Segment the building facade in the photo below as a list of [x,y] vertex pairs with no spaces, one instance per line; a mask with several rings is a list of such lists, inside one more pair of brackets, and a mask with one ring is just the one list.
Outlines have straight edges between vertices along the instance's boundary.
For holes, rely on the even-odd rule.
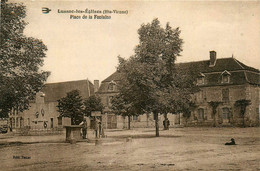
[[[259,125],[260,113],[259,115],[260,96],[259,92],[260,86],[260,75],[259,70],[245,65],[239,61],[232,57],[228,58],[221,58],[217,59],[217,53],[214,51],[210,51],[210,60],[175,64],[181,69],[187,69],[191,67],[194,67],[198,69],[197,82],[197,86],[199,87],[200,91],[194,94],[192,97],[195,103],[195,107],[191,108],[191,116],[188,118],[183,118],[181,114],[167,114],[167,116],[170,121],[170,126],[182,125],[191,126],[197,125],[200,126],[210,126],[214,125],[225,126],[240,126],[244,124],[246,126],[255,126]],[[120,84],[120,74],[117,71],[100,83],[101,85],[97,93],[101,97],[102,102],[105,107],[104,115],[105,119],[103,119],[107,128],[127,128],[128,119],[121,116],[117,116],[110,111],[111,100],[118,92],[117,85]],[[131,127],[154,127],[154,120],[152,114],[145,114],[138,116],[133,116],[131,119]],[[235,105],[237,100],[246,100],[250,101],[250,105],[247,106],[244,116],[241,116],[240,111],[240,107]],[[210,102],[218,102],[219,104],[216,109],[216,114],[214,115]],[[163,125],[164,115],[159,115],[159,124],[161,128]]]
[[[192,112],[191,118],[189,118],[189,124],[208,125],[227,125],[240,126],[244,124],[247,126],[255,126],[259,125],[259,106],[260,97],[259,93],[260,85],[260,79],[259,70],[251,67],[247,66],[234,58],[228,58],[216,59],[216,52],[212,51],[210,53],[210,61],[203,61],[192,63],[201,71],[197,78],[197,84],[200,88],[200,91],[194,95],[194,97],[196,104],[196,108]],[[236,102],[240,100],[246,100],[251,103],[246,107],[246,113],[241,117],[240,106],[236,106]],[[219,104],[216,109],[216,113],[214,117],[214,114],[210,102],[218,102]],[[184,67],[188,67],[191,63],[181,64],[182,65],[187,65]]]
[[121,127],[120,125],[124,123],[123,122],[122,117],[116,115],[112,112],[111,111],[110,106],[111,108],[111,101],[114,96],[118,94],[118,85],[120,81],[120,74],[117,72],[115,72],[107,78],[101,82],[101,84],[96,94],[101,98],[101,101],[104,107],[102,119],[103,126],[108,129],[122,128]]
[[70,118],[59,117],[59,114],[57,106],[58,104],[57,100],[65,97],[67,93],[73,90],[79,90],[81,97],[85,99],[94,94],[94,85],[90,81],[86,80],[81,80],[79,81],[74,81],[55,83],[51,83],[45,84],[42,90],[36,94],[35,100],[30,103],[29,109],[19,113],[15,114],[9,114],[9,120],[10,126],[13,131],[17,131],[25,129],[34,130],[55,130],[63,128],[63,127],[71,124]]

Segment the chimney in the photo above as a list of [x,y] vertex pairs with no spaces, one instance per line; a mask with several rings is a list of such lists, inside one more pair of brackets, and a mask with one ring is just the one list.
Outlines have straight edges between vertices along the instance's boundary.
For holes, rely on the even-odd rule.
[[216,52],[214,51],[210,51],[210,63],[209,67],[214,67],[216,63]]
[[99,87],[99,80],[94,80],[94,93],[96,93],[98,91]]

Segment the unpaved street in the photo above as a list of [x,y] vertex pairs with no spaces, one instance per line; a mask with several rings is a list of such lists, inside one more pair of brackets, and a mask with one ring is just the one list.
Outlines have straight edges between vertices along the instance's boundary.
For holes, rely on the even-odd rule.
[[[58,143],[47,143],[27,144],[7,146],[0,147],[1,170],[227,170],[233,169],[236,170],[260,170],[260,162],[260,128],[173,128],[167,131],[160,131],[160,137],[154,137],[154,129],[115,130],[107,132],[107,138],[102,140],[97,144],[93,143],[81,142],[76,144]],[[237,146],[226,146],[223,144],[231,139],[232,137],[236,139]]]

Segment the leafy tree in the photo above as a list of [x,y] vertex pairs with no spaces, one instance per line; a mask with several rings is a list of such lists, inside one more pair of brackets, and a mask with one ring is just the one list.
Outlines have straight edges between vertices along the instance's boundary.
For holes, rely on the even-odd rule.
[[245,127],[245,119],[246,107],[250,105],[251,104],[251,100],[241,99],[239,101],[238,99],[235,103],[235,106],[240,108],[240,115],[243,119],[243,127]]
[[185,71],[180,71],[174,64],[177,57],[181,54],[183,41],[179,36],[181,32],[179,28],[172,29],[168,23],[166,24],[166,28],[162,28],[158,19],[154,19],[151,23],[143,24],[138,31],[139,37],[139,43],[135,49],[135,55],[131,56],[127,61],[119,56],[119,65],[117,69],[122,75],[122,79],[120,83],[119,90],[124,99],[135,109],[137,113],[153,113],[154,115],[156,130],[156,136],[159,136],[158,113],[174,113],[182,108],[177,108],[179,104],[186,103],[190,98],[192,83],[188,82],[186,83],[182,80],[193,80],[191,79],[186,79],[185,76],[190,77],[187,75],[182,75]]
[[102,114],[104,107],[101,101],[100,97],[96,96],[97,95],[93,95],[91,96],[87,99],[84,102],[84,112],[86,115],[87,116],[91,116],[91,112],[96,111],[100,111]]
[[223,103],[219,101],[211,101],[207,103],[212,107],[213,120],[213,124],[214,128],[216,125],[216,116],[217,110],[216,110],[219,105]]
[[134,108],[131,104],[132,103],[128,103],[127,100],[123,99],[123,96],[121,94],[117,94],[119,95],[114,96],[111,102],[112,104],[111,108],[112,110],[115,114],[120,115],[124,117],[128,117],[128,129],[130,129],[131,123],[131,116],[137,115]]
[[184,103],[182,104],[181,111],[183,113],[183,117],[185,118],[186,125],[187,124],[187,120],[189,119],[191,115],[191,111],[194,111],[197,107],[197,106],[194,102],[190,101],[186,103]]
[[0,47],[0,105],[0,117],[6,117],[9,111],[16,112],[22,111],[29,108],[29,101],[34,99],[36,93],[42,88],[43,84],[46,80],[50,73],[44,71],[40,71],[40,67],[43,66],[43,60],[46,55],[47,48],[41,40],[23,35],[24,28],[28,24],[23,20],[26,16],[26,9],[24,5],[15,3],[8,3],[7,4],[5,0],[1,0],[1,12]]
[[57,104],[58,110],[58,111],[62,117],[67,117],[71,118],[71,125],[77,125],[81,123],[83,119],[84,108],[83,101],[82,97],[79,95],[79,91],[77,90],[72,90],[72,91],[67,93],[66,97],[64,97],[58,100],[58,106]]

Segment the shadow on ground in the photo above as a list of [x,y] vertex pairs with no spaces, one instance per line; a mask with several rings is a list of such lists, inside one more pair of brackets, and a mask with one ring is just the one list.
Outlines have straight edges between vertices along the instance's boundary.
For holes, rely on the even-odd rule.
[[161,138],[159,137],[168,138],[178,138],[183,136],[169,135],[161,135],[158,137],[157,137],[154,135],[132,135],[128,134],[130,135],[123,135],[113,136],[109,136],[109,138],[123,139],[128,138],[140,139],[143,138]]

